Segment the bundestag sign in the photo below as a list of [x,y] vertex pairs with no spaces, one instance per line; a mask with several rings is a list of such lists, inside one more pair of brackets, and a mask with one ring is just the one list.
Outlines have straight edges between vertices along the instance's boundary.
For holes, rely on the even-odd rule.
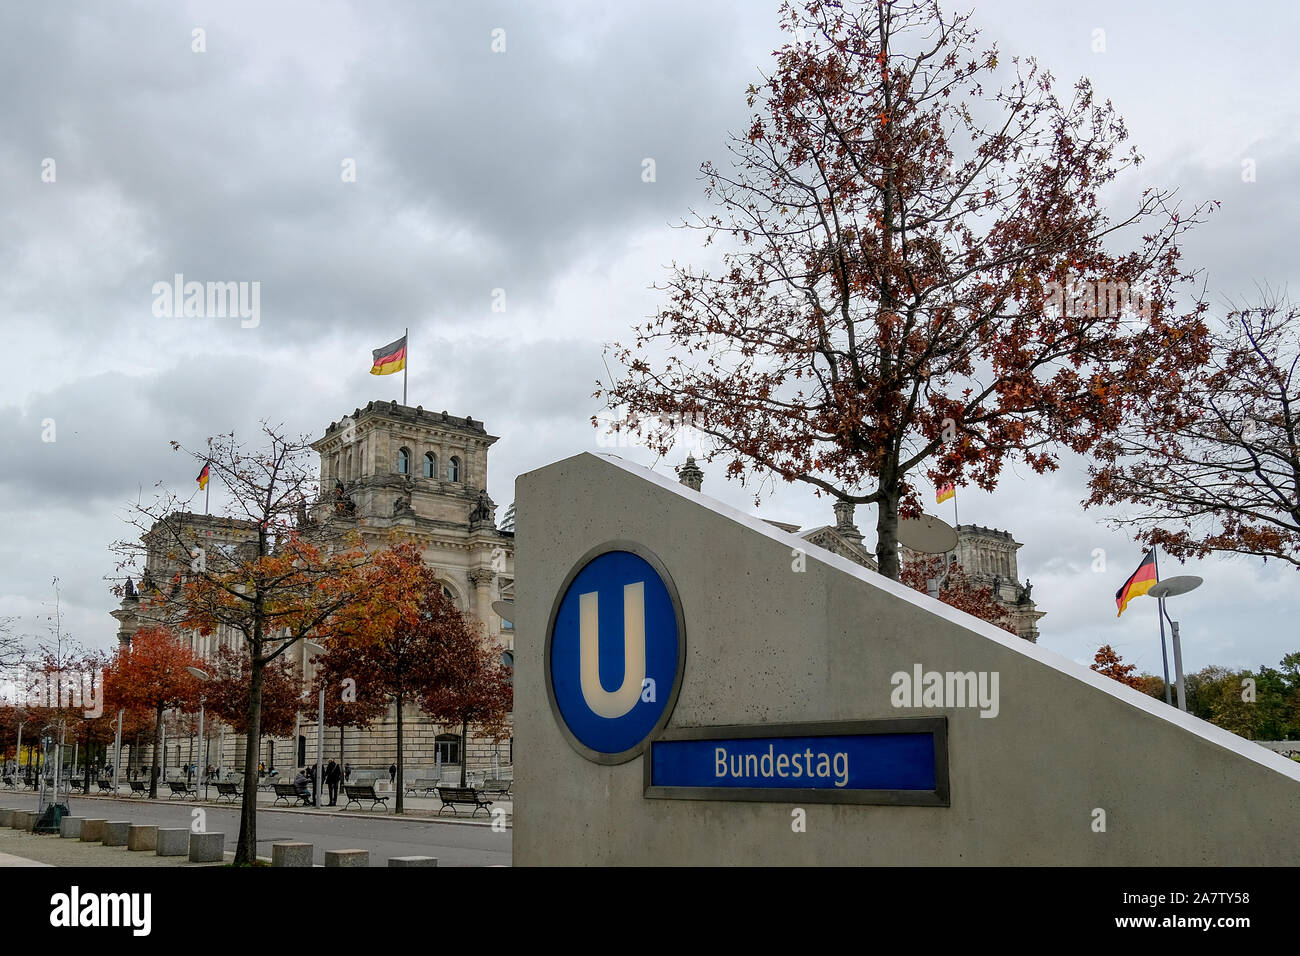
[[547,634],[545,669],[551,708],[570,745],[587,759],[603,764],[620,764],[645,753],[645,797],[658,798],[949,806],[946,717],[719,727],[666,728],[683,681],[686,652],[686,630],[679,596],[669,573],[657,556],[633,542],[615,541],[596,547],[575,564],[556,597]]

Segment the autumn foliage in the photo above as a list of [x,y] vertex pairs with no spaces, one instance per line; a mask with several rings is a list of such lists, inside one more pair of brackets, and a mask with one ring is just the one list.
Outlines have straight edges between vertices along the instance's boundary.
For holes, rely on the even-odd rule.
[[948,574],[944,578],[944,566],[947,559],[947,555],[926,556],[903,562],[901,582],[923,593],[929,593],[929,581],[936,578],[940,579],[939,600],[951,606],[995,625],[1014,634],[1015,630],[1009,609],[997,601],[991,587],[979,585],[969,579],[960,565],[954,563],[949,565]]
[[717,271],[674,265],[660,312],[611,351],[626,372],[601,388],[618,428],[639,428],[652,449],[667,455],[684,423],[708,436],[729,477],[770,476],[804,483],[841,501],[878,506],[876,555],[881,574],[899,579],[897,521],[922,512],[921,489],[950,482],[992,490],[1006,461],[1021,460],[1038,473],[1055,469],[1060,449],[1086,453],[1124,419],[1132,396],[1161,380],[1174,387],[1206,358],[1200,304],[1179,310],[1179,239],[1200,219],[1203,207],[1180,210],[1168,190],[1147,189],[1134,206],[1112,217],[1101,202],[1101,190],[1139,162],[1121,118],[1081,79],[1061,95],[1032,59],[1001,61],[995,48],[983,46],[967,15],[947,16],[933,0],[857,4],[813,0],[782,7],[783,28],[791,35],[768,78],[748,90],[751,124],[730,139],[731,163],[703,165],[706,194],[715,209],[685,224],[722,248]]
[[[155,627],[138,630],[129,645],[120,647],[106,674],[106,710],[124,709],[152,714],[154,718],[153,751],[156,762],[162,753],[163,712],[171,707],[197,711],[200,693],[200,681],[186,670],[190,667],[203,668],[204,662],[176,638],[168,627]],[[151,774],[150,796],[156,798],[158,782],[156,775]]]
[[1134,673],[1137,669],[1136,665],[1122,663],[1122,657],[1109,645],[1104,645],[1096,652],[1094,664],[1090,665],[1091,669],[1131,687],[1146,692],[1149,683],[1145,678]]

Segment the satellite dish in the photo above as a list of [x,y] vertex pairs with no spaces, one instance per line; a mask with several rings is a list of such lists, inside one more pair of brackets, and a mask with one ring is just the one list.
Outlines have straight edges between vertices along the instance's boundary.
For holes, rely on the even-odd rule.
[[492,602],[491,606],[492,610],[505,620],[512,622],[514,614],[513,609],[515,603],[511,600],[499,600]]
[[956,530],[939,518],[929,515],[924,515],[920,518],[900,520],[898,524],[898,539],[901,545],[915,552],[929,554],[940,554],[952,551],[958,544],[958,535]]
[[1191,575],[1185,575],[1169,578],[1154,585],[1147,593],[1151,597],[1159,599],[1182,594],[1192,591],[1201,585],[1203,581],[1202,577]]

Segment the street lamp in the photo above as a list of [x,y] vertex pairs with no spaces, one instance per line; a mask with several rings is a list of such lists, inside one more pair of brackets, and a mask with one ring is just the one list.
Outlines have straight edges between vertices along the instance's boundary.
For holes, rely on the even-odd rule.
[[[313,785],[314,789],[313,800],[315,807],[319,808],[323,773],[324,712],[325,698],[325,692],[323,684],[319,693],[318,712],[317,757]],[[325,649],[320,645],[313,642],[304,640],[303,649],[317,655],[325,653]],[[304,680],[306,675],[304,667]]]
[[1190,592],[1201,585],[1204,580],[1198,576],[1186,575],[1167,579],[1151,587],[1147,594],[1157,599],[1162,622],[1167,619],[1171,627],[1179,710],[1186,712],[1185,685],[1182,663],[1179,623],[1169,617],[1165,604],[1166,598]]
[[[200,700],[200,710],[198,732],[200,744],[200,758],[203,762],[204,801],[208,799],[209,795],[208,790],[206,746],[204,734],[205,697],[201,695]],[[199,668],[189,665],[186,670],[193,676],[205,683],[211,681],[212,677],[207,673]]]

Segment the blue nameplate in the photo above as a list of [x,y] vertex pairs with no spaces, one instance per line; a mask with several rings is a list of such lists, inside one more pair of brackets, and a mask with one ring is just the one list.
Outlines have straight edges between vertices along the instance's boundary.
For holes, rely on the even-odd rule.
[[788,801],[938,806],[949,806],[946,717],[910,718],[771,725],[679,728],[667,730],[650,744],[645,765],[645,797],[780,802]]

